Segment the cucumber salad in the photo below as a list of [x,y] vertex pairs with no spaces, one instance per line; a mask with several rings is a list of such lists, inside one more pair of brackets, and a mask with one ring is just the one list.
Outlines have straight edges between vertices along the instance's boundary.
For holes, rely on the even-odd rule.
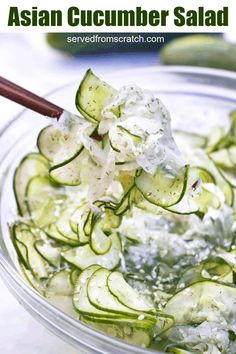
[[99,79],[92,71],[88,69],[76,93],[76,106],[81,116],[74,116],[66,113],[57,121],[52,122],[38,133],[37,150],[26,155],[17,167],[14,177],[14,189],[18,212],[17,220],[10,226],[11,237],[23,275],[36,290],[50,302],[86,325],[134,345],[168,353],[193,353],[236,354],[236,139],[236,111],[229,113],[229,127],[215,127],[207,137],[181,131],[172,131],[170,115],[163,103],[151,93],[133,85],[122,87],[119,91]]

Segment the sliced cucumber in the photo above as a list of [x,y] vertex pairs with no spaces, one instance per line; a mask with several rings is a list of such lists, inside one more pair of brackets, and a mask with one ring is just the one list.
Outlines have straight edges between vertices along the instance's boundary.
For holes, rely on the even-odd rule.
[[107,279],[107,284],[110,291],[122,304],[134,310],[152,313],[155,313],[156,311],[154,307],[154,304],[146,298],[142,296],[133,289],[125,280],[122,274],[118,272],[111,272]]
[[78,206],[72,215],[71,214],[70,221],[70,225],[73,231],[77,233],[80,243],[88,243],[89,241],[89,237],[91,232],[92,226],[92,222],[91,218],[92,214],[89,206],[86,202],[82,202],[79,207]]
[[187,165],[182,172],[181,170],[178,176],[174,175],[168,171],[161,167],[159,167],[154,176],[144,171],[135,179],[135,183],[137,187],[143,195],[149,202],[161,207],[169,207],[178,203],[183,197],[185,193],[187,185],[189,171],[189,167]]
[[58,165],[53,166],[49,171],[49,174],[52,179],[53,180],[57,183],[61,184],[62,185],[72,186],[76,186],[81,184],[81,179],[80,174],[82,166],[82,157],[81,152],[84,150],[81,150],[79,154],[74,158]]
[[62,194],[62,190],[57,187],[51,183],[48,177],[44,177],[36,176],[31,179],[27,185],[26,194],[26,201],[28,210],[31,217],[33,221],[36,225],[40,227],[44,227],[52,223],[56,220],[58,212],[66,197]]
[[73,285],[72,285],[70,280],[71,270],[67,269],[54,273],[52,276],[49,280],[47,284],[46,291],[46,297],[50,298],[56,295],[68,296],[72,296],[74,290]]
[[79,140],[77,132],[78,126],[77,128],[77,124],[74,129],[68,133],[64,133],[56,127],[52,125],[50,125],[41,130],[38,136],[37,143],[38,148],[41,154],[46,158],[51,161],[55,164],[65,163],[73,158],[78,155],[83,147],[82,143]]
[[[188,178],[186,187],[186,191],[182,199],[176,204],[165,209],[171,212],[178,214],[190,214],[195,213],[199,210],[199,206],[196,200],[197,193],[196,192],[201,183],[199,169],[196,169],[190,168],[188,174]],[[206,172],[204,171],[203,171],[205,176]]]
[[230,185],[223,176],[222,176],[217,167],[214,163],[204,151],[199,150],[189,157],[192,161],[192,164],[200,168],[206,169],[214,178],[216,184],[224,194],[226,204],[230,206],[234,205],[233,204],[234,196],[232,187]]
[[59,267],[61,262],[61,248],[57,246],[52,244],[50,241],[39,240],[35,242],[34,246],[40,255],[50,264],[55,267]]
[[71,206],[67,205],[65,210],[63,210],[55,224],[57,230],[62,236],[75,241],[75,242],[78,241],[78,234],[74,232],[71,228],[70,221],[71,216],[75,209],[75,207],[73,206],[69,207]]
[[81,273],[81,271],[77,269],[73,269],[75,270],[72,270],[70,276],[70,280],[72,285],[75,286],[78,280],[78,278]]
[[102,255],[96,255],[88,244],[84,246],[76,247],[63,252],[62,253],[63,258],[68,262],[81,269],[85,269],[91,265],[96,264],[109,269],[113,269],[119,265],[122,247],[119,235],[116,233],[110,236],[112,244],[109,250],[106,254]]
[[198,282],[182,290],[176,294],[170,299],[165,307],[165,312],[174,316],[176,324],[196,324],[201,323],[204,321],[209,321],[219,323],[226,322],[230,327],[235,329],[236,321],[236,304],[235,300],[236,294],[236,289],[235,287],[207,280]]
[[49,280],[46,288],[45,295],[46,297],[52,304],[68,314],[73,317],[77,317],[77,314],[74,309],[72,301],[73,287],[70,281],[71,270],[66,269],[61,271],[54,274]]
[[68,238],[62,235],[58,230],[55,225],[56,224],[51,224],[50,226],[44,229],[45,232],[48,236],[49,237],[57,241],[67,245],[76,246],[79,244],[79,240],[78,239]]
[[97,222],[94,227],[91,234],[90,239],[90,245],[91,249],[95,254],[99,255],[103,255],[107,253],[110,249],[112,244],[112,242],[111,238],[106,235],[103,231],[101,227],[101,223],[99,222]]
[[[31,229],[26,229],[25,225],[23,224],[18,224],[13,227],[13,229],[15,240],[21,242],[16,245],[21,245],[18,249],[22,256],[22,257],[26,262],[28,267],[36,278],[39,279],[47,278],[49,274],[48,265],[48,264],[43,258],[36,250],[34,246],[35,241],[35,237],[30,230]],[[23,249],[22,244],[25,246]],[[27,254],[26,252],[27,249]]]
[[76,95],[76,104],[77,108],[82,115],[93,122],[98,122],[102,119],[101,114],[102,109],[114,100],[116,99],[117,91],[109,85],[102,81],[89,69],[86,73],[80,85]]
[[91,304],[88,298],[87,291],[87,285],[89,280],[92,275],[96,270],[100,269],[100,265],[91,265],[91,266],[85,269],[80,275],[75,285],[75,288],[73,298],[73,303],[75,308],[80,314],[93,316],[100,317],[113,317],[111,318],[120,317],[116,314],[115,314],[105,311],[100,310]]
[[[87,324],[100,331],[104,332],[109,335],[116,338],[121,339],[131,344],[139,346],[145,348],[149,346],[153,337],[152,327],[149,322],[135,320],[130,320],[125,318],[118,320],[112,319],[110,322],[105,319],[97,320],[96,318],[83,316],[80,319],[83,323]],[[143,326],[141,328],[140,324]]]
[[35,278],[31,271],[26,268],[22,263],[20,263],[20,267],[23,274],[25,278],[30,285],[31,286],[42,295],[45,296],[45,287],[44,282],[43,282],[40,280]]
[[137,318],[143,313],[132,309],[122,304],[110,291],[107,284],[108,278],[111,272],[104,268],[100,268],[92,274],[89,280],[87,288],[87,292],[89,300],[92,304],[92,305],[101,310],[125,315]]
[[27,214],[27,207],[25,203],[25,198],[27,185],[30,179],[36,176],[43,176],[47,174],[49,166],[47,160],[41,155],[37,153],[31,153],[26,155],[20,163],[15,172],[13,185],[19,213],[22,216]]

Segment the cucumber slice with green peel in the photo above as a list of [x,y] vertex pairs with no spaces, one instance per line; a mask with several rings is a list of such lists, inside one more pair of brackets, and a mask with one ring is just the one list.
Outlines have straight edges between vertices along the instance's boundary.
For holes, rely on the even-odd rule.
[[232,285],[233,279],[233,273],[232,268],[225,260],[218,258],[213,259],[208,259],[199,265],[186,270],[182,275],[178,282],[177,287],[177,291],[184,287],[187,287],[197,282],[207,279],[220,281],[226,283],[231,283]]
[[100,222],[97,222],[93,228],[92,232],[90,236],[90,245],[91,249],[94,253],[98,255],[102,255],[106,254],[110,250],[112,243],[112,242],[111,238],[106,235],[103,231],[101,227],[102,226]]
[[75,158],[74,158],[58,165],[53,166],[49,171],[49,175],[52,179],[54,181],[62,185],[71,186],[77,186],[81,184],[80,172],[81,172],[82,165],[82,161],[81,154],[83,150],[82,148],[80,152]]
[[230,157],[229,150],[227,149],[222,149],[213,152],[209,154],[210,158],[212,159],[214,163],[220,167],[226,168],[230,168],[234,167],[234,163],[232,161]]
[[78,234],[74,232],[71,228],[70,221],[71,216],[73,213],[75,209],[75,208],[73,205],[72,207],[68,206],[65,210],[63,210],[55,224],[56,227],[58,232],[64,237],[77,241],[78,239]]
[[231,168],[222,168],[218,167],[219,171],[225,180],[229,183],[232,188],[236,188],[236,166],[235,166]]
[[208,173],[206,177],[206,171],[201,170],[193,168],[189,169],[186,191],[182,199],[176,204],[172,206],[165,208],[167,210],[173,213],[186,215],[198,212],[199,208],[199,205],[196,200],[197,193],[198,189],[201,184],[200,175],[204,173],[204,178],[208,178]]
[[20,263],[20,267],[23,274],[23,275],[31,287],[32,287],[42,295],[45,296],[45,286],[44,282],[35,278],[31,271],[26,268],[22,263]]
[[28,267],[28,251],[26,246],[20,241],[16,239],[14,241],[15,249],[20,260],[24,266]]
[[134,310],[122,304],[110,291],[107,284],[108,278],[111,273],[110,271],[104,268],[100,268],[92,274],[88,282],[87,289],[88,298],[92,305],[101,310],[124,315],[129,317],[133,317],[137,318],[140,316],[144,319],[148,319],[153,320],[153,323],[155,323],[155,317],[148,314],[146,314],[141,311]]
[[77,132],[78,127],[76,126],[73,130],[68,133],[64,133],[58,128],[52,125],[50,125],[41,130],[38,136],[37,143],[38,148],[41,154],[47,159],[58,165],[58,164],[65,163],[73,158],[78,155],[83,147],[82,143],[79,140]]
[[171,347],[167,349],[168,354],[169,353],[180,354],[194,354],[194,352],[190,352],[190,351],[175,347]]
[[200,179],[201,179],[202,183],[211,183],[216,184],[216,181],[214,177],[207,169],[200,167],[196,167],[194,168]]
[[44,227],[54,222],[60,209],[66,198],[66,196],[62,194],[62,190],[51,183],[50,178],[46,177],[35,176],[28,182],[26,192],[26,202],[29,213],[33,221],[36,225],[40,227]]
[[[28,267],[36,278],[39,279],[47,278],[49,274],[49,271],[48,264],[44,259],[37,251],[34,246],[35,242],[35,237],[30,230],[25,228],[25,225],[18,224],[13,227],[13,231],[15,239],[20,242],[20,244],[18,244],[18,248],[21,243],[21,247],[17,249],[21,252],[23,260],[26,256],[25,262],[26,261]],[[26,247],[22,249],[22,243]],[[25,248],[27,250],[27,254],[25,251]],[[21,251],[24,250],[23,252]]]
[[80,243],[88,243],[89,241],[90,235],[92,228],[92,219],[91,221],[92,214],[90,208],[87,203],[83,202],[82,202],[80,206],[76,208],[76,209],[72,215],[71,214],[70,220],[69,222],[71,227],[74,232],[76,231],[79,239]]
[[168,302],[164,309],[165,313],[173,315],[175,319],[175,324],[198,324],[207,321],[219,323],[227,323],[229,327],[235,330],[236,322],[236,304],[235,300],[236,294],[236,287],[208,280],[204,280],[185,288],[174,295]]
[[45,296],[48,300],[51,303],[69,315],[76,318],[77,314],[74,309],[72,301],[73,287],[70,281],[71,270],[66,269],[56,273],[49,279],[45,292]]
[[[93,122],[98,122],[102,119],[101,111],[109,104],[114,101],[117,95],[117,91],[105,82],[101,81],[98,77],[94,75],[90,68],[86,73],[80,85],[76,95],[76,106],[80,113]],[[118,109],[113,113],[119,115]]]
[[148,327],[148,323],[145,323],[144,328],[139,328],[139,323],[144,321],[133,321],[125,319],[121,320],[112,320],[111,322],[104,320],[98,320],[95,318],[86,316],[81,316],[80,319],[83,323],[89,325],[98,330],[106,333],[106,334],[116,338],[121,339],[125,341],[130,344],[140,346],[144,348],[149,347],[150,344],[153,337],[152,326]]
[[87,289],[87,285],[90,278],[95,271],[101,268],[99,265],[92,265],[84,270],[80,275],[77,280],[75,286],[73,298],[73,303],[75,308],[80,314],[98,317],[106,317],[106,318],[110,317],[114,318],[119,317],[119,315],[104,311],[98,309],[91,304],[88,298]]
[[60,233],[59,232],[55,225],[56,224],[52,224],[45,228],[44,230],[48,237],[53,239],[63,244],[73,246],[78,246],[79,244],[79,240],[77,239],[68,238],[64,236]]
[[42,240],[39,240],[34,243],[34,246],[38,253],[50,264],[55,267],[59,267],[61,262],[61,248],[57,246],[52,244],[51,242]]
[[183,197],[186,191],[187,184],[189,172],[189,166],[186,166],[183,170],[179,171],[179,175],[174,175],[168,171],[159,166],[154,176],[144,171],[139,175],[141,176],[136,177],[135,182],[136,186],[143,195],[149,202],[161,207],[169,207],[178,203]]
[[229,183],[226,180],[221,174],[219,170],[215,164],[207,154],[202,150],[198,150],[188,157],[192,160],[192,164],[194,167],[194,164],[198,168],[202,168],[207,170],[214,177],[215,181],[216,184],[223,193],[225,198],[225,201],[227,205],[231,206],[233,205],[234,197],[233,190]]
[[82,272],[78,269],[75,269],[71,271],[70,278],[71,283],[74,287],[76,285],[78,278],[81,273]]
[[206,146],[205,147],[207,152],[211,152],[217,150],[218,145],[219,147],[220,142],[223,138],[225,135],[225,129],[222,127],[215,127],[210,133],[207,138]]
[[231,146],[228,148],[228,151],[229,157],[234,166],[236,165],[236,144]]
[[106,207],[105,210],[104,214],[102,215],[100,220],[99,221],[101,229],[107,234],[111,234],[113,230],[119,227],[121,223],[121,217],[117,215],[115,215],[114,211],[112,208]]
[[14,188],[15,196],[18,208],[19,214],[22,216],[28,213],[27,207],[25,203],[25,198],[28,181],[32,178],[36,176],[43,176],[47,174],[49,166],[47,160],[41,155],[37,153],[31,153],[26,155],[20,163],[15,172],[13,184]]
[[119,302],[133,310],[141,311],[151,313],[155,313],[156,311],[154,304],[149,300],[146,298],[142,296],[129,285],[125,280],[122,274],[118,272],[114,272],[110,273],[107,279],[107,284],[110,291],[118,300]]
[[119,265],[121,254],[122,248],[120,238],[118,234],[119,233],[115,233],[110,236],[112,244],[109,250],[106,254],[102,255],[96,255],[92,250],[88,243],[87,245],[76,247],[63,252],[62,253],[63,258],[69,263],[81,269],[85,269],[91,265],[96,264],[109,269],[113,269]]

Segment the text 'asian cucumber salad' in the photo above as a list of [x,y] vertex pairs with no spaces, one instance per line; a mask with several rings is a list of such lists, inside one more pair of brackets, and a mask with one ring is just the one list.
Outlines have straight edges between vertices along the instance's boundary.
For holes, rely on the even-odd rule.
[[52,303],[85,324],[132,344],[170,353],[236,353],[236,239],[236,111],[229,114],[229,128],[216,128],[207,136],[171,130],[169,113],[161,101],[151,93],[134,86],[126,86],[117,91],[88,70],[77,92],[76,105],[81,115],[80,119],[65,114],[59,121],[48,126],[39,133],[37,143],[38,151],[26,155],[15,171],[14,188],[19,214],[18,220],[10,227],[12,239],[22,271],[29,283]]

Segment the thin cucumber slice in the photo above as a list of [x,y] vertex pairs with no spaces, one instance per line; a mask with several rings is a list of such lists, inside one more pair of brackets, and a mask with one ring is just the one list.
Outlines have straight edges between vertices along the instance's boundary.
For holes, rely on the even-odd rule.
[[14,241],[15,249],[20,260],[24,266],[28,267],[28,251],[26,246],[20,241],[16,239]]
[[[20,253],[21,252],[23,260],[25,258],[28,267],[36,278],[39,279],[47,278],[49,274],[48,265],[48,264],[43,258],[36,250],[34,247],[35,239],[35,237],[30,230],[25,228],[25,225],[18,224],[13,227],[13,230],[15,239],[25,246],[24,248],[19,248]],[[26,254],[25,249],[25,248],[28,250]],[[19,243],[18,246],[19,247]]]
[[68,206],[65,210],[63,210],[55,224],[56,227],[58,232],[62,234],[62,236],[70,239],[76,241],[78,240],[78,235],[71,229],[70,220],[71,216],[75,209],[75,208],[73,205],[72,207]]
[[229,183],[232,188],[236,188],[236,166],[235,166],[231,168],[220,168],[219,166],[219,171],[225,180]]
[[35,176],[28,182],[26,192],[26,201],[28,210],[31,217],[33,221],[36,225],[40,227],[44,227],[52,223],[56,220],[57,215],[66,197],[62,194],[62,190],[52,184],[48,177]]
[[210,158],[214,161],[214,163],[221,167],[231,168],[234,167],[234,163],[232,161],[230,157],[229,150],[227,149],[220,149],[222,150],[215,151],[209,154]]
[[45,287],[44,282],[43,282],[40,280],[35,278],[31,271],[26,268],[22,263],[20,263],[20,267],[23,274],[23,275],[27,281],[30,285],[32,287],[42,295],[45,296]]
[[82,157],[81,152],[84,150],[81,150],[79,154],[74,158],[73,159],[61,164],[54,166],[49,170],[49,174],[52,179],[57,183],[61,184],[62,185],[73,186],[77,186],[81,184],[80,171],[81,173],[82,163]]
[[227,323],[231,328],[235,328],[236,322],[236,303],[235,301],[236,291],[235,287],[212,281],[205,280],[196,283],[180,291],[170,299],[164,309],[165,312],[174,316],[176,324],[196,324],[201,323],[204,321],[208,321],[220,323]]
[[193,354],[195,353],[179,348],[175,347],[171,347],[167,349],[168,354],[169,353],[180,354]]
[[215,127],[211,132],[207,138],[207,142],[205,147],[207,152],[211,152],[217,150],[218,146],[219,146],[221,141],[225,135],[225,129],[222,127]]
[[114,210],[110,208],[105,208],[105,212],[102,216],[100,222],[101,227],[103,231],[107,234],[113,233],[112,232],[112,231],[120,226],[121,222],[121,217],[117,215],[115,215]]
[[55,295],[68,296],[72,296],[74,289],[70,279],[71,271],[72,270],[66,269],[65,269],[58,272],[54,273],[47,283],[46,292],[46,297],[49,298],[53,297]]
[[122,248],[120,239],[119,235],[116,233],[110,236],[112,243],[110,250],[104,255],[97,255],[92,251],[91,247],[87,244],[83,246],[75,247],[63,252],[62,253],[63,258],[68,262],[81,269],[85,269],[91,265],[96,264],[109,269],[113,269],[118,266],[120,260]]
[[230,185],[223,176],[222,176],[217,167],[207,154],[202,150],[197,150],[194,154],[190,155],[189,159],[192,161],[192,165],[201,168],[205,169],[214,177],[216,185],[218,186],[223,193],[225,198],[225,201],[227,205],[232,206],[233,204],[234,196],[232,187]]
[[90,318],[84,316],[79,319],[84,323],[87,324],[100,331],[104,332],[108,335],[125,341],[131,344],[143,347],[144,348],[149,347],[150,344],[153,337],[152,329],[151,327],[143,328],[139,328],[139,322],[143,321],[130,321],[124,318],[123,320],[117,321],[114,320],[109,323],[108,321],[98,321],[92,317]]
[[92,304],[94,306],[101,310],[125,315],[125,316],[139,318],[137,317],[142,316],[143,320],[145,318],[149,318],[154,319],[155,324],[155,318],[147,314],[144,314],[140,311],[134,310],[122,304],[110,291],[107,284],[108,276],[112,273],[106,269],[100,268],[92,274],[89,280],[87,287],[87,292],[89,300]]
[[152,313],[155,313],[156,311],[153,303],[146,298],[142,296],[133,289],[125,280],[123,276],[120,272],[111,272],[107,279],[107,284],[110,291],[118,300],[120,302],[124,305],[134,310]]
[[46,158],[54,163],[58,164],[65,163],[73,158],[78,155],[83,147],[82,143],[79,140],[77,132],[78,127],[77,125],[68,133],[64,133],[56,127],[52,125],[50,125],[41,130],[38,136],[37,143],[38,148],[41,154]]
[[54,274],[49,280],[45,293],[46,298],[48,299],[50,303],[59,308],[71,316],[76,318],[77,314],[74,309],[72,301],[73,287],[70,281],[70,279],[71,271],[66,269],[61,271]]
[[109,85],[102,81],[89,69],[86,73],[80,85],[76,95],[76,104],[78,111],[88,119],[92,121],[98,122],[102,119],[101,112],[103,108],[104,108],[116,98],[117,91]]
[[48,237],[53,239],[61,243],[68,245],[74,246],[78,246],[79,242],[79,240],[68,238],[64,236],[60,233],[59,232],[55,225],[56,224],[51,224],[50,226],[44,229],[44,230]]
[[149,202],[161,207],[168,207],[177,204],[183,197],[185,193],[187,185],[189,171],[189,167],[187,166],[182,170],[180,171],[179,175],[176,176],[159,166],[154,176],[144,171],[135,179],[135,183],[137,187],[143,195]]
[[196,266],[186,270],[182,275],[178,282],[177,286],[177,290],[180,290],[183,286],[187,287],[193,284],[202,280],[207,279],[221,281],[227,283],[233,283],[233,276],[232,267],[225,261],[221,259],[217,258],[218,259],[208,260],[204,261],[201,265]]
[[111,238],[106,235],[103,231],[101,227],[102,226],[100,222],[98,221],[93,228],[92,232],[90,236],[90,246],[94,253],[95,253],[98,255],[103,255],[109,251],[111,247],[112,243],[112,242]]
[[70,280],[73,286],[75,286],[78,280],[78,278],[81,273],[81,271],[77,269],[73,269],[75,270],[72,270],[70,276]]
[[90,208],[87,203],[83,202],[82,202],[80,206],[76,208],[74,212],[71,216],[69,222],[72,230],[77,233],[80,243],[87,243],[89,242],[89,238],[91,231],[92,227],[91,223],[92,221],[90,217],[92,216],[92,213],[90,212]]
[[21,216],[26,215],[28,211],[25,202],[25,197],[27,185],[30,179],[38,175],[42,176],[47,174],[49,166],[47,160],[41,155],[37,153],[31,153],[26,155],[20,163],[15,172],[13,185],[19,213]]
[[87,285],[90,278],[95,271],[101,268],[99,265],[92,265],[84,270],[80,275],[75,285],[75,288],[73,298],[73,303],[75,308],[80,314],[93,316],[100,317],[113,317],[111,318],[119,317],[119,315],[104,311],[98,309],[92,305],[88,298],[87,291]]
[[[186,191],[182,199],[176,204],[165,209],[171,212],[178,214],[190,214],[198,212],[199,208],[199,206],[197,202],[196,201],[197,192],[201,183],[199,169],[190,168],[189,170]],[[201,170],[202,174],[204,172],[204,178],[207,178],[206,173],[207,172]]]
[[61,248],[57,246],[52,244],[50,241],[39,240],[35,242],[34,246],[35,248],[42,257],[50,264],[55,267],[59,267],[61,262]]

